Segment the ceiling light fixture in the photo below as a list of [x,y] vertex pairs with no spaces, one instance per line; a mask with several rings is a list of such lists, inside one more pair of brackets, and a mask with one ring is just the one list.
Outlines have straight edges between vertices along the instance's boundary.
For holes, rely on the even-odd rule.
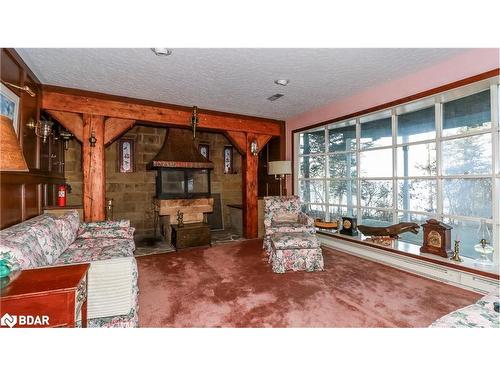
[[274,81],[275,84],[283,86],[287,86],[289,84],[290,80],[288,79],[278,79]]
[[167,48],[151,48],[152,51],[158,56],[168,56],[172,54],[172,50],[171,50]]
[[275,94],[267,98],[270,101],[274,101],[284,96],[284,94],[280,94],[279,93]]

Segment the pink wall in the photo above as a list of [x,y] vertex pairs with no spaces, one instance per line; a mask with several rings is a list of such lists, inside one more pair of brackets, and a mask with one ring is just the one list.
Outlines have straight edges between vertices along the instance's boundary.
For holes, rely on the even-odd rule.
[[[500,67],[500,49],[475,49],[459,55],[440,63],[402,78],[390,81],[380,85],[368,88],[354,95],[301,114],[286,120],[286,159],[291,160],[292,149],[291,136],[293,130],[350,114],[415,94],[466,78]],[[291,192],[292,181],[289,177],[287,181],[287,189]]]

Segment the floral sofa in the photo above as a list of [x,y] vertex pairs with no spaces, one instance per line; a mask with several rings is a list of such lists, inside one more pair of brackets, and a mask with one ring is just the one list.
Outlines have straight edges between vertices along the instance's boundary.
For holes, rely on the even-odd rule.
[[494,303],[500,301],[499,290],[497,290],[482,298],[474,304],[470,305],[458,310],[454,311],[432,323],[430,327],[437,328],[500,328],[500,313],[494,310]]
[[73,210],[60,217],[44,214],[0,231],[0,259],[6,260],[13,271],[25,269],[56,266],[67,264],[90,263],[88,278],[88,327],[138,327],[138,307],[137,264],[133,254],[135,249],[133,238],[134,230],[127,220],[90,223],[80,223],[77,211]]
[[313,219],[301,211],[300,197],[296,196],[270,196],[264,198],[264,225],[265,229],[263,247],[268,253],[271,251],[271,237],[277,233],[301,233],[306,232],[314,234],[315,232],[314,219]]

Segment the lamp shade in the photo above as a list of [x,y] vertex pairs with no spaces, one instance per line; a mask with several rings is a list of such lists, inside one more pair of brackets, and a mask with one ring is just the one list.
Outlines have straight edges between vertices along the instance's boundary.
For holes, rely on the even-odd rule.
[[13,127],[12,120],[5,116],[0,115],[0,171],[29,171]]
[[291,162],[289,161],[273,161],[268,163],[268,174],[271,175],[284,175],[291,174]]

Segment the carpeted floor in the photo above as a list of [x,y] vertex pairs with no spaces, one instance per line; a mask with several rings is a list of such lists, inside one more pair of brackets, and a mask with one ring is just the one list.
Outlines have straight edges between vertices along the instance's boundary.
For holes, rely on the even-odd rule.
[[326,271],[313,273],[299,272],[280,274],[273,274],[261,247],[262,240],[251,240],[218,245],[210,248],[184,250],[180,252],[137,257],[139,269],[140,306],[139,313],[141,327],[426,327],[436,319],[454,310],[472,303],[480,298],[478,294],[411,274],[337,251],[323,250]]

